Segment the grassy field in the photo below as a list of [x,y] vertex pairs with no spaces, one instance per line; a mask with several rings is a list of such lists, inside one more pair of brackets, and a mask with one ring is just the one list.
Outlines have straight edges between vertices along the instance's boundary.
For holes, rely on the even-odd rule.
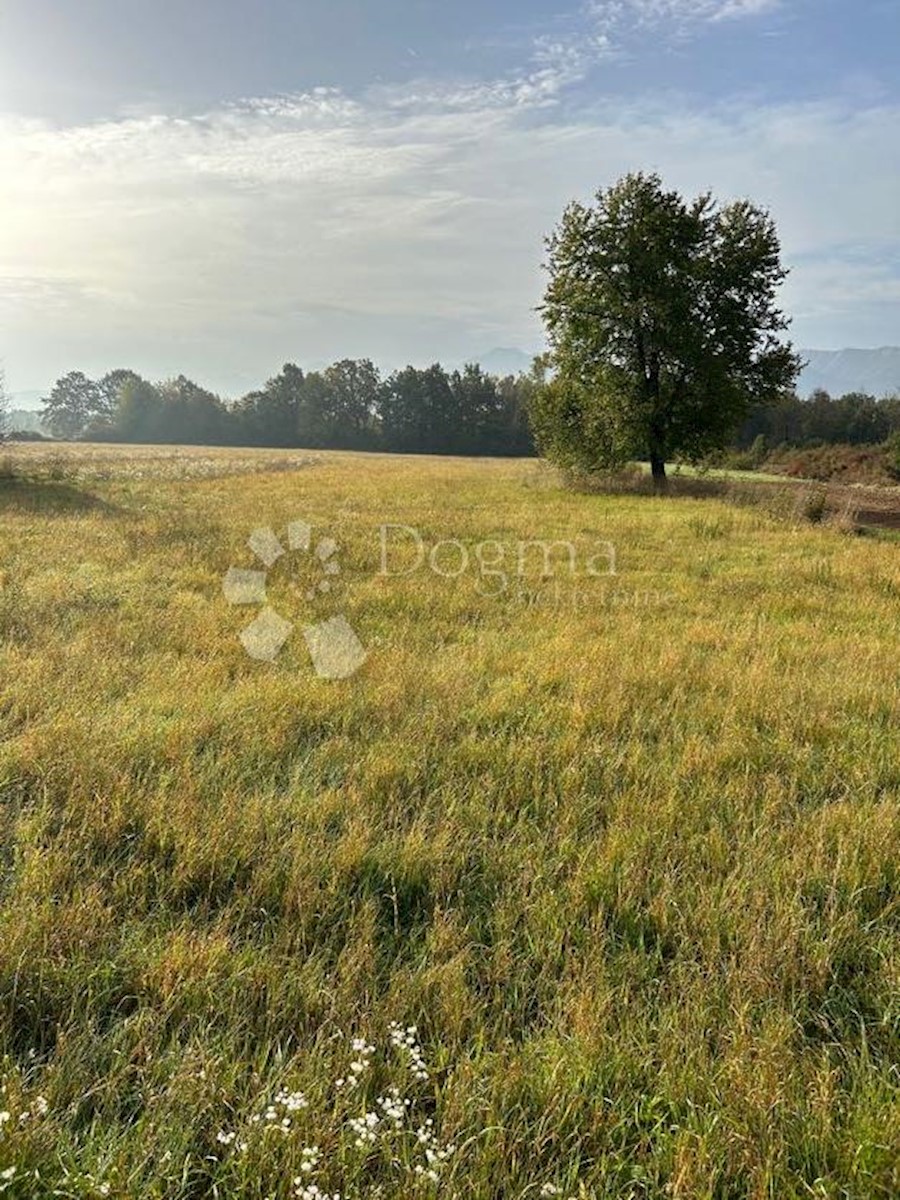
[[[19,447],[1,485],[0,630],[0,1195],[15,1197],[278,1198],[529,1200],[533,1198],[886,1198],[900,1195],[900,560],[897,543],[789,522],[714,499],[569,494],[534,463],[322,454],[134,449]],[[287,552],[268,570],[268,602],[294,629],[274,661],[252,659],[239,637],[261,606],[228,604],[222,582],[228,568],[259,568],[247,535],[305,520],[321,553]],[[366,650],[366,662],[345,680],[317,675],[302,630],[341,614]],[[528,541],[560,542],[547,559]]]

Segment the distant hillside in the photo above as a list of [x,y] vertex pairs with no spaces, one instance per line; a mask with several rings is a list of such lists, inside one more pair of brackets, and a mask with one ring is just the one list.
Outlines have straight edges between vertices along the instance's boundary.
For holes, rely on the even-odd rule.
[[809,363],[800,376],[798,391],[800,395],[807,395],[820,387],[835,397],[850,392],[859,391],[879,396],[900,393],[900,347],[883,347],[878,349],[861,349],[849,348],[835,351],[813,350],[801,350],[801,355]]
[[11,432],[45,432],[42,427],[39,412],[20,408],[11,408],[7,414],[6,429]]
[[13,409],[36,411],[40,409],[43,405],[43,399],[47,393],[37,390],[31,390],[11,393],[9,397],[10,405]]

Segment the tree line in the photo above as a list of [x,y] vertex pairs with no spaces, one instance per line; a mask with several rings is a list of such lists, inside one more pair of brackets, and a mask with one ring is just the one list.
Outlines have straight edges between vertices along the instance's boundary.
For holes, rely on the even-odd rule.
[[[498,378],[473,365],[452,373],[437,365],[422,369],[407,367],[383,380],[370,360],[343,360],[321,372],[306,373],[291,363],[261,388],[230,404],[183,376],[153,385],[128,369],[115,370],[95,381],[76,371],[59,378],[43,405],[43,424],[55,437],[98,441],[388,450],[405,452],[526,456],[534,453],[528,415],[542,385],[541,372]],[[752,405],[728,444],[734,449],[881,444],[900,432],[900,396],[879,399],[858,391],[835,397],[819,389],[806,400],[790,393],[768,403]]]
[[229,403],[184,376],[154,384],[129,369],[117,369],[94,381],[76,370],[57,380],[43,405],[42,422],[54,437],[98,441],[383,450],[416,453],[476,454],[521,456],[534,453],[527,413],[532,395],[540,383],[539,373],[502,377],[487,374],[475,363],[450,372],[438,363],[423,369],[410,366],[384,377],[370,360],[342,360],[321,371],[307,372],[290,362],[261,388]]
[[769,404],[751,406],[735,438],[735,448],[745,450],[761,441],[770,450],[782,446],[804,448],[820,445],[874,445],[884,443],[900,432],[900,396],[878,399],[866,393],[852,392],[834,398],[825,390],[817,390],[806,400],[792,394],[781,397]]

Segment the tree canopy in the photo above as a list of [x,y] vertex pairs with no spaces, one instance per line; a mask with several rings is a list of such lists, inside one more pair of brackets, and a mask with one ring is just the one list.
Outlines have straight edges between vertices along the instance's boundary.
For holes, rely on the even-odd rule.
[[183,376],[153,384],[129,370],[118,369],[95,381],[76,371],[60,378],[44,402],[43,421],[56,437],[111,441],[383,450],[451,454],[530,455],[534,448],[527,417],[527,404],[536,386],[535,377],[523,375],[496,378],[472,363],[452,373],[437,363],[423,369],[409,366],[384,378],[369,359],[344,359],[320,371],[308,372],[289,362],[262,387],[230,403]]
[[721,207],[706,193],[689,202],[664,187],[658,175],[631,174],[597,196],[594,206],[572,203],[548,241],[550,279],[542,311],[549,336],[552,379],[536,396],[531,413],[539,449],[563,465],[591,469],[617,465],[631,458],[649,458],[655,480],[664,487],[666,461],[676,456],[695,460],[722,446],[753,404],[777,398],[791,388],[802,364],[790,345],[779,338],[789,323],[774,302],[784,275],[775,223],[766,212],[744,199]]

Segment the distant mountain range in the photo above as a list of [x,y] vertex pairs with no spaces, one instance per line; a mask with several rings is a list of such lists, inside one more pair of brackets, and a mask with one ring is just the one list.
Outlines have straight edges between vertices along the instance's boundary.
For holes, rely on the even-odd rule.
[[[801,356],[807,363],[798,380],[798,394],[807,396],[816,389],[823,389],[835,397],[854,391],[872,394],[878,397],[900,393],[900,347],[883,347],[878,349],[800,350]],[[486,371],[502,375],[528,371],[533,357],[519,349],[499,348],[482,355],[479,361]]]
[[879,396],[900,394],[900,347],[883,347],[878,349],[804,350],[800,352],[808,364],[800,376],[798,391],[801,395],[807,395],[814,390],[820,388],[835,396],[857,391]]

